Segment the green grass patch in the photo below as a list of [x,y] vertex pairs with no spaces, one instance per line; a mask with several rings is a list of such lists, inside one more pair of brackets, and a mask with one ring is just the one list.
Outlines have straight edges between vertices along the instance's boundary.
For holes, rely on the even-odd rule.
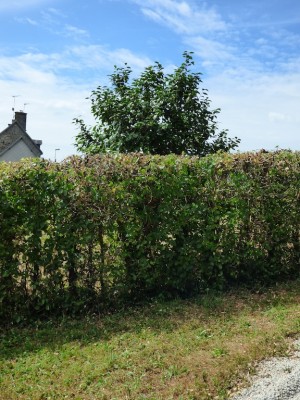
[[298,334],[300,329],[300,282],[296,281],[259,291],[242,290],[224,294],[213,293],[190,300],[178,300],[167,302],[156,302],[149,305],[103,316],[88,316],[83,319],[64,319],[45,322],[35,322],[31,326],[3,328],[0,332],[0,400],[70,399],[83,400],[143,399],[154,400],[180,399],[185,400],[226,399],[235,386],[243,381],[243,373],[253,369],[254,362],[268,356],[286,354],[289,349],[288,338]]

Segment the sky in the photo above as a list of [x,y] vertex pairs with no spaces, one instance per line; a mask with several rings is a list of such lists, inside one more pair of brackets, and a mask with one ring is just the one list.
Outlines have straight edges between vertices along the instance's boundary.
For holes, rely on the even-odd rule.
[[183,62],[183,51],[194,51],[195,72],[202,72],[202,87],[207,89],[212,109],[221,108],[218,118],[219,129],[227,129],[230,137],[238,136],[241,140],[239,151],[272,150],[278,148],[300,150],[300,0],[61,0],[0,0],[0,131],[6,128],[13,118],[12,108],[27,112],[27,131],[32,138],[42,140],[43,157],[54,160],[56,152],[57,161],[76,153],[75,138],[78,131],[73,123],[74,118],[81,117],[89,124],[93,124],[88,96],[100,85],[109,85],[108,75],[113,72],[114,65],[121,66],[128,63],[136,77],[148,66],[159,60],[168,73]]

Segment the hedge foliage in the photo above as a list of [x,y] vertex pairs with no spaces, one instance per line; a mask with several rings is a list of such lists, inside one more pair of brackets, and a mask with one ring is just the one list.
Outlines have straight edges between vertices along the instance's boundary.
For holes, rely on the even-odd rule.
[[60,314],[98,308],[100,310],[116,303],[160,294],[186,295],[211,287],[222,287],[235,282],[267,281],[299,276],[300,240],[300,152],[279,151],[270,153],[218,154],[201,158],[180,156],[106,155],[82,158],[72,157],[59,164],[43,160],[27,160],[17,163],[0,163],[0,318],[24,319],[31,315]]

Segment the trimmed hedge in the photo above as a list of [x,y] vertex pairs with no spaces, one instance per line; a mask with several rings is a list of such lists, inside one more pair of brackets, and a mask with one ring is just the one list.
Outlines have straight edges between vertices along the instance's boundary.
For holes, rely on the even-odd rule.
[[182,156],[107,155],[83,158],[72,157],[59,164],[43,160],[27,160],[17,163],[0,163],[0,318],[14,319],[95,309],[101,310],[118,302],[135,300],[146,296],[163,295],[188,295],[210,287],[220,288],[235,282],[268,281],[299,276],[300,184],[300,152],[279,151],[270,153],[217,154],[200,159]]

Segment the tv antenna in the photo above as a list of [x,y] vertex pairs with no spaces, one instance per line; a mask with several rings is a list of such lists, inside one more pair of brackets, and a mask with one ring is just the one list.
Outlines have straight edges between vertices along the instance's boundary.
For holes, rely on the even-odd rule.
[[23,111],[25,111],[26,104],[27,105],[29,105],[31,103],[24,103]]
[[59,152],[60,148],[56,148],[55,151],[55,158],[54,160],[56,163],[57,159],[56,154],[58,150]]
[[21,96],[19,95],[14,95],[12,96],[14,100],[13,101],[13,109],[12,107],[13,115],[13,120],[15,117],[15,110],[16,98]]

